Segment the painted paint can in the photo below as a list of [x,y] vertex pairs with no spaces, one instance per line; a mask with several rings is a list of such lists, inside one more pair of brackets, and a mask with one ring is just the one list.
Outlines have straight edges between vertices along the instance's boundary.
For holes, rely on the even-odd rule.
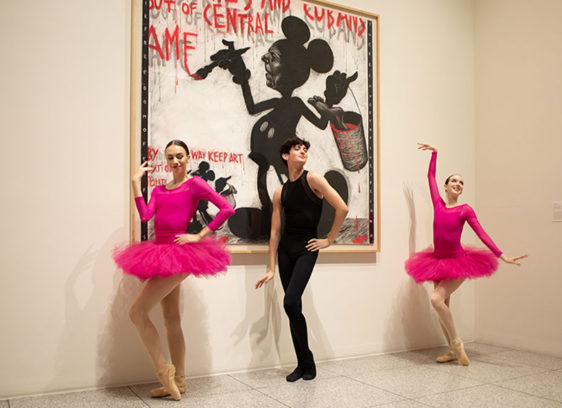
[[349,111],[345,111],[342,119],[349,130],[343,130],[336,128],[332,122],[329,123],[342,161],[343,166],[346,170],[353,171],[358,171],[364,167],[368,160],[368,153],[364,133],[361,115],[355,112]]

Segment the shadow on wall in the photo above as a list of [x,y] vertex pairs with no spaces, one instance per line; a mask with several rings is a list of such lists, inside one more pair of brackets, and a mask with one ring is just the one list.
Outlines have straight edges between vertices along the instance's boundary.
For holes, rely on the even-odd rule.
[[[64,287],[65,305],[65,314],[58,347],[56,353],[56,364],[51,381],[46,386],[46,390],[60,390],[91,386],[94,381],[96,385],[105,386],[122,384],[131,379],[141,381],[147,378],[144,360],[138,357],[143,350],[135,330],[128,318],[128,308],[141,286],[140,282],[132,277],[123,277],[114,264],[111,255],[113,244],[124,235],[123,230],[119,229],[112,233],[100,249],[94,250],[91,245],[80,257],[67,279]],[[95,358],[87,346],[92,335],[92,326],[98,327],[97,350]],[[105,291],[107,281],[113,277],[114,294],[108,295]],[[114,299],[103,312],[103,301],[110,296]],[[91,360],[96,359],[95,368]]]
[[[142,282],[133,276],[123,274],[115,265],[111,273],[113,277],[113,291],[111,295],[111,300],[101,320],[102,324],[98,333],[96,375],[96,382],[98,386],[120,385],[124,383],[144,382],[151,379],[152,366],[134,326],[128,318],[128,311],[135,298],[142,288]],[[159,321],[155,323],[159,328],[163,325]]]
[[[395,299],[391,314],[391,320],[385,325],[387,329],[384,339],[385,344],[389,346],[389,349],[396,348],[397,339],[401,338],[400,347],[404,349],[411,349],[444,344],[437,317],[432,311],[427,290],[424,285],[416,284],[414,280],[408,276],[402,266],[401,274],[405,276],[399,289],[394,298]],[[404,185],[403,190],[410,222],[408,238],[408,246],[410,255],[416,252],[415,242],[416,232],[416,214],[413,190],[409,185]]]
[[[124,274],[115,265],[110,257],[113,267],[114,292],[111,296],[111,301],[102,320],[104,327],[99,330],[96,367],[97,371],[96,382],[97,386],[108,386],[152,382],[158,382],[150,358],[134,326],[128,316],[129,309],[135,299],[142,289],[143,283],[136,277]],[[206,312],[199,295],[193,287],[191,280],[196,278],[189,277],[182,282],[180,305],[182,316],[182,326],[186,341],[186,375],[190,376],[190,362],[196,359],[198,364],[208,367],[211,363],[206,323]],[[166,332],[161,307],[157,306],[151,312],[151,319],[155,325],[161,338],[161,343],[168,360],[170,360],[167,344]],[[106,258],[112,248],[102,252]]]
[[45,390],[54,390],[59,391],[63,388],[74,388],[82,384],[75,384],[71,379],[76,376],[77,370],[83,369],[84,362],[72,358],[81,352],[81,345],[79,339],[83,338],[89,334],[83,316],[96,314],[92,308],[96,306],[91,302],[95,294],[95,288],[86,304],[79,299],[75,292],[79,280],[81,281],[87,272],[92,270],[92,263],[94,268],[100,254],[101,250],[93,250],[91,245],[80,257],[76,265],[71,272],[67,280],[64,288],[65,302],[65,308],[64,325],[61,329],[60,341],[56,353],[56,365],[50,382],[45,386]]
[[[251,322],[252,317],[251,309],[256,305],[250,292],[245,296],[246,300],[245,314],[246,318],[239,323],[232,333],[234,345],[237,345],[246,340],[246,336],[249,336],[249,340],[251,352],[251,357],[246,368],[253,369],[263,367],[273,364],[281,364],[281,330],[282,320],[280,306],[281,298],[276,287],[278,284],[276,276],[274,279],[260,289],[257,295],[263,297],[263,306],[264,313],[258,320]],[[254,286],[257,279],[255,274],[245,271],[245,287],[249,291],[254,291]]]
[[[190,276],[182,282],[182,291],[180,303],[180,308],[182,315],[182,327],[184,332],[186,344],[186,376],[198,375],[201,370],[207,371],[212,365],[212,351],[210,347],[208,332],[207,317],[208,313],[197,286],[194,281],[196,279],[208,279],[204,277],[197,278]],[[218,279],[222,278],[219,275]]]
[[[296,363],[296,358],[290,334],[289,323],[282,306],[284,294],[277,272],[274,279],[258,291],[254,290],[255,282],[262,274],[246,272],[245,279],[245,287],[249,289],[246,298],[245,318],[238,324],[232,333],[234,345],[238,345],[242,342],[249,341],[251,352],[251,356],[247,365],[248,369],[262,368]],[[303,305],[303,312],[307,320],[310,347],[317,359],[333,357],[333,351],[315,308],[312,294],[314,285],[313,281],[314,273],[302,297]],[[255,320],[252,309],[263,302],[263,314]],[[263,299],[256,303],[256,294]]]
[[[334,350],[331,345],[330,340],[323,326],[322,321],[315,308],[314,305],[313,295],[315,286],[315,275],[313,271],[309,284],[302,297],[303,305],[303,312],[306,318],[308,328],[309,342],[309,346],[314,355],[315,361],[331,359],[335,358]],[[288,326],[288,318],[287,320],[287,328]]]
[[[99,250],[87,249],[82,255],[65,283],[65,318],[56,355],[57,364],[52,379],[45,389],[56,390],[89,386],[88,374],[76,375],[87,370],[95,370],[94,380],[96,385],[101,387],[155,381],[155,376],[150,359],[135,329],[128,316],[130,306],[142,288],[142,282],[135,277],[123,274],[114,264],[111,255],[114,243],[124,235],[122,230],[117,230],[107,239]],[[189,338],[196,338],[198,344],[208,344],[205,323],[205,314],[200,299],[190,286],[188,278],[182,286],[182,304],[184,298],[189,299],[188,304],[182,306],[182,310],[188,310],[183,317],[189,356]],[[95,367],[91,367],[90,357],[82,354],[88,350],[80,340],[92,335],[91,325],[98,327],[97,350],[95,358]],[[162,337],[163,346],[167,343],[160,306],[151,312],[151,317]],[[193,350],[197,355],[197,360],[210,362],[209,350]],[[105,293],[108,278],[113,280],[113,291],[109,295]],[[83,292],[91,290],[88,296],[78,295],[78,288]],[[107,309],[99,305],[107,297]]]

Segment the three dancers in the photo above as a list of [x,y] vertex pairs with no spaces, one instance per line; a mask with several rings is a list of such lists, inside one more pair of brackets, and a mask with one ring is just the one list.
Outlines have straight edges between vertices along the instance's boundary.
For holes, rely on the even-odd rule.
[[[185,342],[181,326],[180,307],[180,284],[188,275],[203,276],[214,275],[225,270],[230,261],[230,255],[222,243],[211,236],[234,212],[230,204],[201,178],[188,176],[186,167],[190,157],[188,148],[183,141],[173,140],[166,146],[165,153],[173,178],[169,183],[155,188],[147,206],[141,193],[140,180],[145,173],[152,170],[145,161],[138,169],[132,179],[135,201],[141,220],[145,222],[155,216],[154,226],[155,240],[115,248],[114,259],[124,272],[138,277],[146,283],[130,309],[129,314],[149,354],[162,387],[152,390],[152,397],[170,396],[178,401],[185,390]],[[285,378],[289,383],[299,379],[310,380],[316,377],[315,361],[308,344],[306,320],[302,312],[302,295],[310,278],[320,249],[330,246],[338,234],[348,211],[345,202],[320,174],[305,170],[310,143],[294,136],[281,146],[280,156],[288,168],[289,180],[274,192],[269,251],[269,267],[267,273],[257,281],[255,287],[259,288],[273,279],[277,262],[284,292],[284,308],[289,319],[292,339],[298,363],[296,369]],[[450,348],[448,353],[437,358],[438,363],[459,360],[464,366],[470,363],[462,341],[457,335],[449,304],[451,294],[467,279],[491,275],[498,267],[498,257],[506,263],[519,265],[518,261],[528,255],[506,257],[481,227],[472,208],[457,201],[465,188],[462,176],[454,174],[447,178],[444,187],[446,200],[441,198],[435,177],[437,149],[427,144],[419,144],[419,149],[432,151],[428,175],[431,198],[434,208],[434,246],[414,254],[405,262],[406,271],[417,282],[434,281],[431,303],[438,315],[443,332]],[[199,200],[209,200],[220,209],[215,218],[199,234],[185,234],[187,226],[194,214]],[[160,303],[162,307],[172,365],[167,362],[162,349],[160,337],[149,316],[150,310]],[[328,238],[318,238],[316,232],[324,199],[335,208],[335,217]],[[465,221],[469,224],[489,250],[460,245],[460,238]],[[283,217],[286,227],[281,231]]]

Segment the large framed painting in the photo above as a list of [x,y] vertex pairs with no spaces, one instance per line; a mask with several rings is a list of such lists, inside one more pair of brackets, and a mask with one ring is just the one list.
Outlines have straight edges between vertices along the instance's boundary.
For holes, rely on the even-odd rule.
[[[268,241],[272,207],[272,195],[276,188],[287,180],[288,171],[279,154],[279,148],[286,139],[297,136],[311,142],[306,170],[321,173],[342,197],[350,210],[336,242],[330,249],[344,251],[376,251],[380,248],[379,191],[379,145],[378,16],[323,1],[276,0],[144,0],[142,4],[142,37],[135,40],[141,42],[142,68],[140,72],[141,92],[140,115],[134,112],[140,134],[132,138],[140,142],[140,160],[136,157],[135,166],[148,160],[155,169],[143,181],[143,192],[147,198],[154,187],[169,180],[170,174],[164,154],[165,145],[174,138],[184,141],[190,149],[190,175],[201,177],[234,206],[236,212],[217,233],[236,252],[263,251]],[[200,202],[187,232],[197,232],[213,218],[218,209],[208,202]],[[334,209],[325,203],[319,227],[319,236],[328,235],[334,216]],[[154,231],[150,222],[141,226],[141,239],[150,239]]]

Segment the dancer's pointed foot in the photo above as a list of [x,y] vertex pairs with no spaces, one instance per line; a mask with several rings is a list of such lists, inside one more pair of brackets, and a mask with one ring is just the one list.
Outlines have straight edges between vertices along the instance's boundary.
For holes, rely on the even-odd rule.
[[457,360],[457,358],[453,350],[451,348],[448,353],[437,357],[436,360],[439,363],[445,363]]
[[286,376],[286,380],[289,382],[294,382],[303,377],[304,373],[304,369],[299,366],[297,366],[293,372]]
[[[167,396],[171,394],[163,387],[159,387],[154,389],[150,390],[151,396],[151,397],[156,398],[166,397]],[[185,376],[175,376],[174,379],[178,389],[180,393],[185,393],[187,388],[186,383]]]
[[453,350],[455,355],[461,364],[466,366],[470,364],[470,361],[465,351],[463,341],[458,337],[452,341],[452,348]]
[[165,364],[157,371],[157,375],[163,387],[168,394],[175,400],[180,400],[181,396],[180,392],[174,378],[175,374],[175,368],[173,364]]

